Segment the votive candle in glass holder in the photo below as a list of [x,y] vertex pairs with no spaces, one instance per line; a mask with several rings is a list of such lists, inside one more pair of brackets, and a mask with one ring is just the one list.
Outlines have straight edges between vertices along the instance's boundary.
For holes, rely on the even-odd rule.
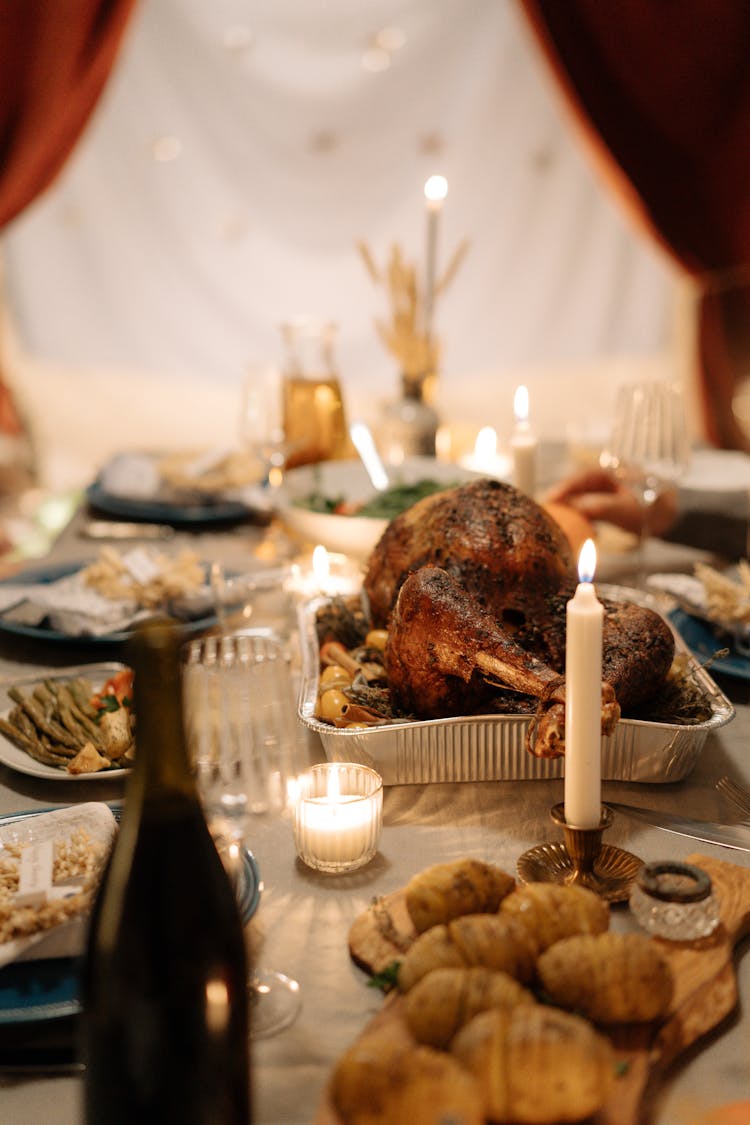
[[317,764],[299,778],[299,793],[293,809],[294,840],[298,855],[310,868],[329,873],[341,873],[357,869],[370,861],[377,851],[382,824],[383,785],[381,776],[369,767],[353,763],[331,763]]

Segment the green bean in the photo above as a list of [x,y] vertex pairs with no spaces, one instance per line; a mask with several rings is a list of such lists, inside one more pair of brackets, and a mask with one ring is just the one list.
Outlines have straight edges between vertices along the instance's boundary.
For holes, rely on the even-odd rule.
[[77,741],[59,722],[52,717],[47,715],[43,707],[32,697],[26,696],[16,688],[10,688],[8,692],[9,697],[21,707],[39,730],[47,734],[55,741],[64,746],[78,749]]
[[98,747],[104,746],[104,742],[99,727],[79,706],[69,688],[63,683],[50,684],[50,688],[56,695],[58,713],[61,721],[72,734],[80,734],[84,741],[92,741]]
[[81,711],[88,716],[91,720],[95,722],[98,714],[98,710],[91,702],[94,691],[91,681],[82,677],[78,677],[68,682],[67,686]]
[[32,737],[4,718],[0,718],[0,733],[5,734],[7,738],[31,757],[44,764],[65,768],[68,763],[68,759],[53,753],[45,748],[37,738]]

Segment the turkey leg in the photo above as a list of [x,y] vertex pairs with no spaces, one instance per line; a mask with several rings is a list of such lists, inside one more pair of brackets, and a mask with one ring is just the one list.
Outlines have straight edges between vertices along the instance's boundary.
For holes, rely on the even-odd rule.
[[[394,697],[404,710],[419,717],[431,718],[470,713],[491,695],[494,684],[540,698],[535,720],[530,726],[526,746],[539,757],[557,757],[564,753],[565,688],[563,679],[555,670],[520,647],[452,576],[438,567],[422,567],[405,579],[390,619],[385,665]],[[602,683],[602,732],[610,734],[620,714],[612,685]]]

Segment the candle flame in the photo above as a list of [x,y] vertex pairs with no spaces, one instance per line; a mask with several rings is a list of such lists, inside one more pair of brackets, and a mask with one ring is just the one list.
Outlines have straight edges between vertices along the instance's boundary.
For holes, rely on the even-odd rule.
[[321,589],[325,587],[330,577],[330,562],[327,550],[322,544],[318,544],[313,550],[312,559],[312,563],[313,573],[318,584]]
[[332,769],[329,774],[327,788],[327,797],[333,801],[339,801],[341,794],[340,790],[339,771],[336,769]]
[[584,542],[579,555],[578,568],[579,582],[592,582],[595,574],[597,558],[596,548],[593,540],[589,538]]
[[291,807],[297,804],[305,790],[309,788],[309,779],[304,779],[300,777],[287,778],[286,787],[287,798],[286,803],[287,807]]
[[519,385],[516,390],[514,396],[514,412],[516,421],[520,423],[528,421],[529,415],[529,396],[528,391],[525,385]]
[[440,205],[447,196],[448,188],[448,183],[444,176],[440,175],[432,175],[427,180],[424,187],[424,194],[428,202]]
[[480,429],[476,437],[474,450],[477,461],[489,460],[495,457],[497,452],[497,434],[494,428],[490,426],[485,426]]

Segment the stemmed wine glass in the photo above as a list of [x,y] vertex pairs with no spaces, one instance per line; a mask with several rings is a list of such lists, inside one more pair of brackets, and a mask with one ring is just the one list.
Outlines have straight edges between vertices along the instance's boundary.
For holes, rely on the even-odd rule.
[[[194,769],[211,830],[230,874],[236,869],[241,849],[251,842],[252,825],[256,818],[287,817],[295,791],[294,780],[305,768],[299,757],[289,656],[279,638],[259,632],[221,633],[191,641],[187,648],[185,670],[186,728]],[[299,983],[278,970],[257,967],[248,983],[251,991],[251,1033],[255,1038],[272,1036],[295,1020],[301,1005]]]
[[622,384],[617,393],[614,419],[609,442],[601,456],[601,466],[610,468],[618,478],[631,488],[639,501],[642,514],[640,525],[638,553],[640,583],[644,581],[644,547],[649,536],[654,505],[660,496],[676,486],[689,467],[690,445],[683,392],[677,384],[664,380]]

